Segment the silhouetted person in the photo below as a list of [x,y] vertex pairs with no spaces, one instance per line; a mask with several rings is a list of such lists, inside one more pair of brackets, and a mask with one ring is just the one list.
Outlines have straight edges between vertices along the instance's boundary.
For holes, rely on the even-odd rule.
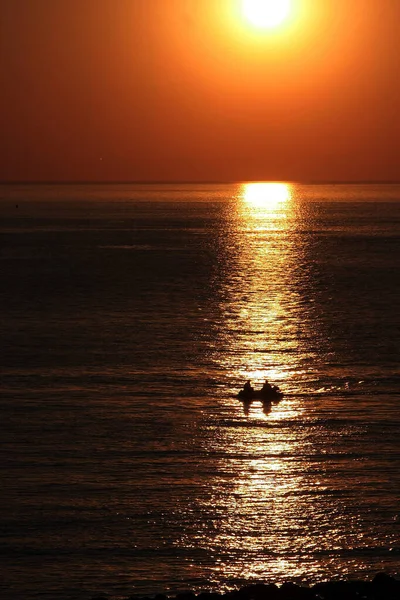
[[252,386],[251,385],[250,380],[249,380],[244,384],[244,388],[243,389],[246,394],[250,394],[253,393],[254,390]]
[[265,393],[270,393],[274,390],[268,381],[269,380],[265,380],[265,383],[264,383],[261,391]]

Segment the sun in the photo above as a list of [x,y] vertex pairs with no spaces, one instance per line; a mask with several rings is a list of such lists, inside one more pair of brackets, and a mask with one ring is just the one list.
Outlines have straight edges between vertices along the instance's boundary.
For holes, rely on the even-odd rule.
[[289,15],[291,8],[291,0],[242,0],[242,12],[246,19],[253,25],[259,28],[274,28],[281,24]]

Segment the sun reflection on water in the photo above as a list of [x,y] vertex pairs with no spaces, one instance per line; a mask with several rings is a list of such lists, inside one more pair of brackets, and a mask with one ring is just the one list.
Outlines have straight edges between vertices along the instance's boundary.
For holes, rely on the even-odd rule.
[[245,215],[249,226],[253,226],[257,230],[282,230],[287,226],[285,222],[291,209],[291,203],[293,191],[293,185],[285,183],[263,182],[257,182],[253,183],[245,183],[241,185],[241,196],[243,203],[242,210],[242,214]]
[[306,543],[313,543],[302,520],[307,512],[313,518],[314,510],[299,493],[307,484],[307,464],[299,457],[306,452],[308,442],[303,431],[293,430],[292,425],[303,411],[302,404],[289,392],[293,374],[299,372],[299,357],[302,353],[299,340],[297,313],[302,301],[294,281],[299,254],[297,237],[292,235],[295,187],[285,183],[246,183],[238,186],[236,198],[237,206],[224,242],[230,251],[222,279],[221,308],[222,322],[218,343],[223,350],[218,355],[219,367],[235,385],[250,379],[258,389],[266,378],[283,389],[285,396],[282,402],[265,405],[258,401],[242,405],[235,397],[226,400],[229,417],[224,427],[211,426],[212,433],[205,443],[205,449],[219,457],[215,462],[216,471],[210,489],[210,497],[204,509],[214,526],[208,536],[200,532],[196,542],[220,557],[214,571],[223,569],[227,577],[249,580],[290,567],[292,575],[296,574],[296,562],[290,565],[286,562],[294,547],[299,552]]
[[246,183],[242,184],[242,191],[244,200],[252,207],[260,207],[267,209],[271,212],[275,210],[281,205],[286,203],[291,199],[292,193],[292,186],[286,183],[264,182],[255,182],[253,183]]
[[[295,187],[291,184],[271,182],[240,183],[237,194],[236,228],[240,234],[236,248],[235,263],[226,276],[226,290],[227,306],[224,336],[230,346],[226,356],[226,366],[230,365],[231,375],[242,381],[250,379],[258,385],[267,378],[277,384],[282,383],[287,377],[287,361],[297,349],[296,323],[288,317],[291,307],[297,303],[298,299],[290,280],[293,256],[288,241],[291,231],[291,220]],[[234,370],[232,358],[241,360]]]
[[[218,262],[215,279],[215,317],[212,342],[217,351],[210,355],[219,386],[213,406],[206,411],[201,426],[201,446],[211,468],[200,470],[205,492],[189,504],[186,515],[193,527],[181,543],[202,552],[209,558],[207,579],[222,588],[229,582],[301,579],[311,572],[322,579],[327,568],[331,573],[336,551],[348,557],[342,572],[365,563],[353,551],[374,543],[374,530],[360,539],[357,502],[349,503],[343,472],[352,478],[354,457],[344,460],[341,451],[335,459],[335,448],[354,448],[357,457],[357,439],[352,442],[353,433],[348,434],[348,446],[332,444],[331,436],[342,436],[347,426],[342,427],[330,408],[318,413],[319,401],[307,393],[307,381],[312,382],[324,332],[319,330],[318,299],[313,294],[313,286],[319,285],[319,279],[314,277],[310,261],[318,261],[319,246],[309,249],[315,238],[315,230],[303,221],[300,191],[290,184],[254,184],[239,184],[223,214],[218,231]],[[265,406],[258,399],[251,403],[241,403],[235,394],[248,378],[257,390],[266,378],[284,391],[283,401]]]

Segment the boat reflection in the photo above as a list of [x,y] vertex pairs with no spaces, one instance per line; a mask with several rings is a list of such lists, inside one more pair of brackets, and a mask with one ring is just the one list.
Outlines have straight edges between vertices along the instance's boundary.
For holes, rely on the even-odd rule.
[[243,412],[246,416],[250,416],[250,411],[255,411],[259,414],[260,409],[265,416],[270,415],[272,408],[272,402],[263,402],[261,403],[249,400],[242,401]]

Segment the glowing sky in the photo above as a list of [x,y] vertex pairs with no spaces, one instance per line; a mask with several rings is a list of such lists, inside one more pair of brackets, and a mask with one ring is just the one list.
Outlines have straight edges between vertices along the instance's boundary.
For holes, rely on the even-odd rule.
[[275,30],[267,31],[253,27],[243,17],[239,0],[0,0],[0,180],[96,180],[100,181],[165,180],[399,180],[400,128],[398,109],[400,102],[400,40],[398,33],[400,2],[389,0],[292,0],[293,10],[286,22]]

